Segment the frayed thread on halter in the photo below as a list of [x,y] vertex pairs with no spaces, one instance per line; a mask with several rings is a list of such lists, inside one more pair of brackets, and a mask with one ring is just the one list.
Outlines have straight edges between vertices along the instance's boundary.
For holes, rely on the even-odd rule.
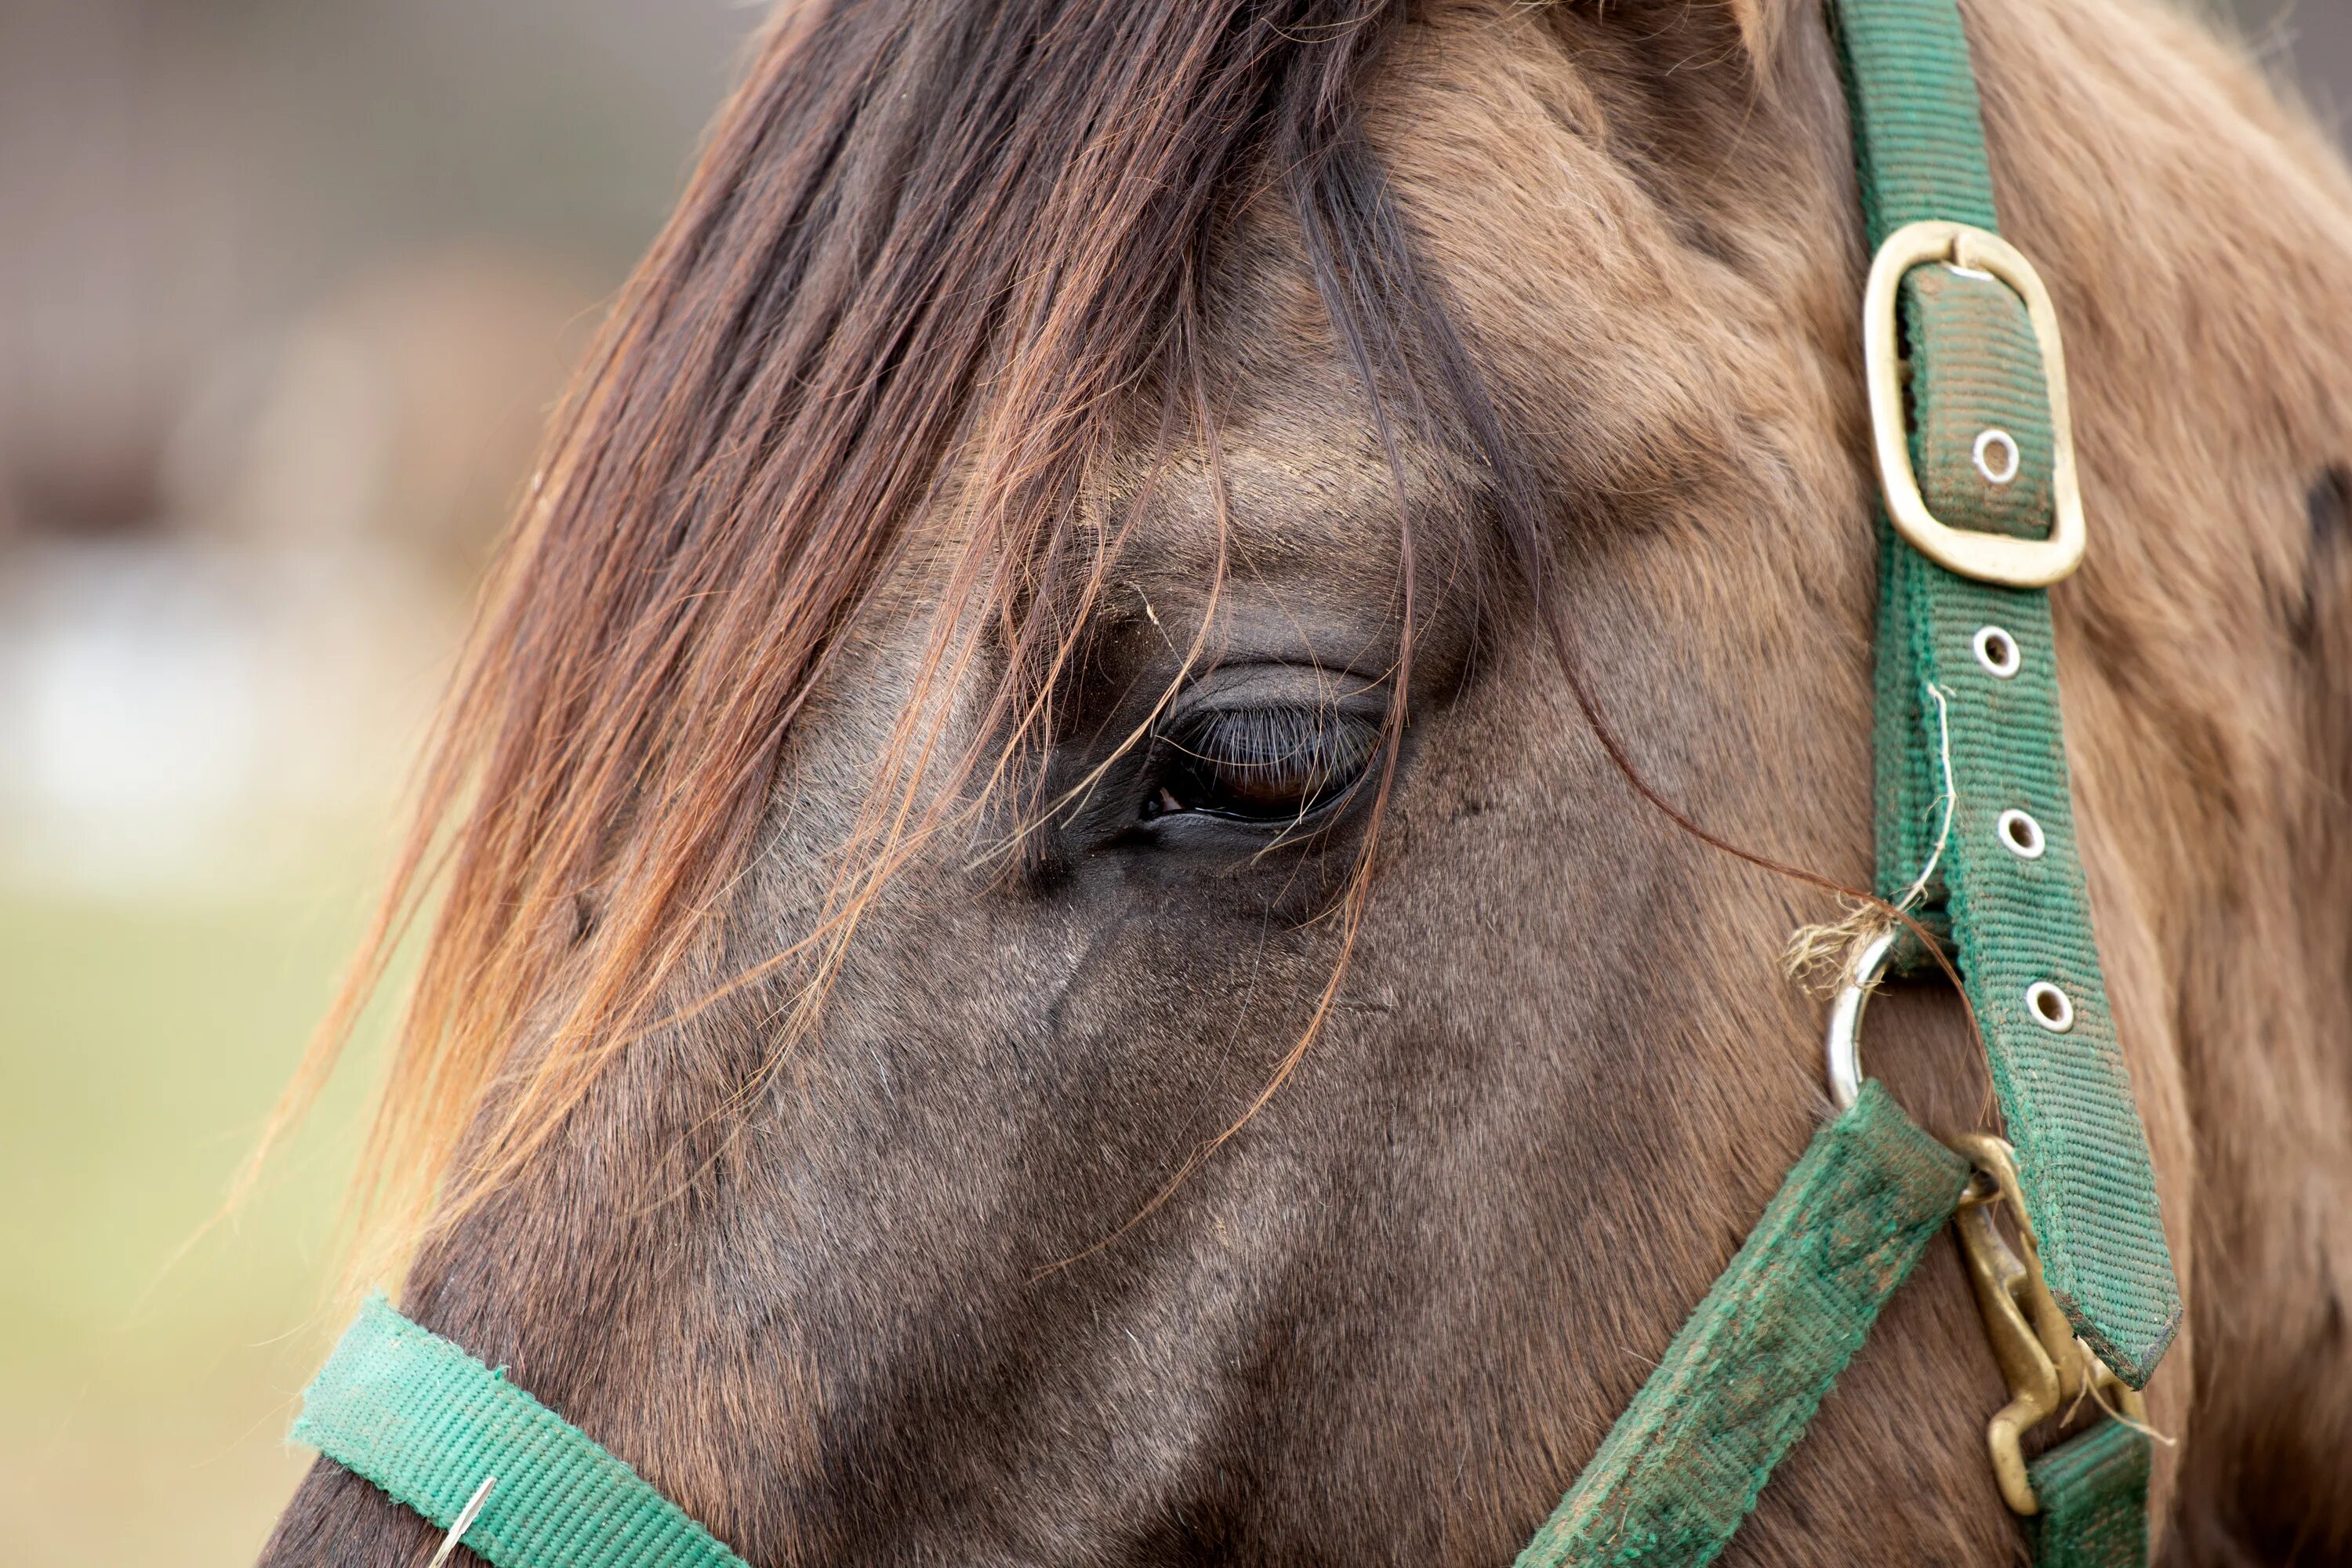
[[[2074,1400],[2063,1415],[2062,1420],[2070,1424],[2075,1419],[2085,1398],[2095,1405],[2107,1417],[2166,1447],[2178,1447],[2179,1439],[2147,1422],[2134,1418],[2109,1397],[2095,1377],[2085,1375]],[[2087,1368],[2095,1363],[2095,1358],[2086,1344],[2078,1338],[2076,1347]]]
[[[1810,994],[1827,997],[1853,979],[1863,952],[1895,925],[1880,903],[1849,900],[1842,917],[1833,921],[1804,925],[1792,932],[1782,959],[1784,972]],[[1948,693],[1931,682],[1922,685],[1937,713],[1940,777],[1938,831],[1930,853],[1914,881],[1893,904],[1897,911],[1908,915],[1920,900],[1938,868],[1951,835],[1956,797],[1949,735]]]
[[1890,925],[1878,904],[1849,901],[1843,916],[1838,921],[1804,925],[1792,932],[1782,956],[1783,972],[1811,996],[1831,996],[1847,982],[1861,952]]

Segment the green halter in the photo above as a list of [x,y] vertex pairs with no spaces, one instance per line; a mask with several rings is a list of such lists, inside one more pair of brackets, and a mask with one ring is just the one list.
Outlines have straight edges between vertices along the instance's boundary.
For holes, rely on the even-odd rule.
[[[1989,1427],[1997,1476],[2012,1508],[2035,1516],[2038,1559],[2048,1568],[2145,1563],[2151,1444],[2141,1421],[2104,1421],[2025,1465],[2021,1433],[2087,1385],[2130,1415],[2183,1314],[2155,1197],[2152,1166],[2106,1002],[2074,837],[2046,585],[2071,573],[2085,543],[2053,310],[2030,263],[2000,240],[1973,70],[1954,0],[1829,0],[1846,79],[1873,266],[1864,319],[1883,510],[1876,714],[1878,890],[1955,948],[2011,1139],[1970,1141],[1995,1186],[1968,1191],[1968,1163],[1919,1131],[1874,1082],[1817,1136],[1753,1233],[1525,1554],[1518,1568],[1649,1563],[1695,1568],[1721,1552],[1935,1230],[1969,1202],[1958,1232],[2014,1401]],[[1888,952],[1913,964],[1927,957],[1909,937],[1874,944],[1846,1000],[1856,1010]],[[2016,1208],[2026,1257],[2011,1254],[1983,1205],[2000,1197]]]
[[496,1568],[745,1568],[739,1557],[591,1437],[456,1345],[405,1319],[378,1296],[366,1302],[309,1389],[291,1434],[446,1531],[451,1532]]
[[[1883,490],[1876,718],[1878,889],[1951,947],[1982,1035],[2010,1139],[1970,1141],[1971,1162],[1925,1134],[1852,1061],[1838,1074],[1848,1107],[1815,1136],[1752,1233],[1519,1563],[1519,1568],[1698,1567],[1720,1553],[1934,1235],[1954,1218],[2013,1399],[1988,1432],[2005,1496],[2035,1527],[2043,1568],[2123,1568],[2146,1563],[2150,1441],[2137,1421],[2102,1421],[2025,1465],[2019,1436],[2085,1387],[2129,1413],[2182,1317],[2146,1147],[2104,989],[2076,850],[2045,586],[2071,572],[2084,544],[2053,312],[2029,263],[1999,239],[1973,71],[1954,0],[1829,0],[1844,64],[1874,267],[1866,331]],[[293,1432],[501,1568],[743,1568],[740,1559],[589,1436],[457,1347],[376,1300],[369,1302],[310,1388]],[[1884,958],[1914,967],[1928,956],[1909,938],[1874,945],[1842,1013],[1849,1030]],[[2022,1258],[2000,1237],[1987,1205],[2006,1198],[2017,1219]]]

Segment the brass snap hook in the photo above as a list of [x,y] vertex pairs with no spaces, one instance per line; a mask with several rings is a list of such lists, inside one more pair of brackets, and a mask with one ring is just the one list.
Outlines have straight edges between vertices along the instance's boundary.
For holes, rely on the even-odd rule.
[[[2000,1138],[1976,1133],[1953,1140],[1953,1146],[1971,1160],[1979,1173],[1953,1221],[1991,1346],[2011,1398],[1987,1424],[1987,1439],[1996,1480],[2010,1509],[2021,1515],[2037,1515],[2042,1508],[2029,1480],[2021,1442],[2025,1433],[2079,1400],[2087,1389],[2105,1409],[2140,1427],[2148,1425],[2144,1397],[2117,1379],[2075,1334],[2044,1281],[2032,1223],[2022,1202],[2013,1149]],[[2011,1248],[1995,1223],[1993,1206],[2007,1203],[2024,1256]]]

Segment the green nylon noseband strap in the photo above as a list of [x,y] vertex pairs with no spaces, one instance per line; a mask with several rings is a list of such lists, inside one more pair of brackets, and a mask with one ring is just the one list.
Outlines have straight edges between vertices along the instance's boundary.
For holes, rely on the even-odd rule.
[[737,1555],[593,1439],[459,1347],[405,1319],[379,1296],[367,1301],[308,1391],[291,1434],[446,1531],[489,1478],[496,1479],[461,1542],[495,1568],[745,1568]]
[[1899,1285],[1956,1210],[1969,1176],[1968,1162],[1915,1126],[1876,1081],[1867,1081],[1853,1106],[1819,1131],[1741,1247],[1570,1492],[1517,1561],[1517,1568],[1585,1568],[1640,1563],[1690,1568],[1710,1562],[1730,1540]]
[[[1518,1559],[1515,1568],[1703,1568],[1727,1547],[1892,1297],[1957,1209],[1969,1178],[1968,1162],[1914,1124],[1876,1080],[1869,1080],[1852,1107],[1817,1132],[1745,1243],[1681,1331],[1577,1481]],[[2043,1510],[2034,1528],[2038,1568],[2146,1568],[2150,1441],[2143,1431],[2105,1420],[2034,1459],[2029,1476]]]
[[[2153,1168],[2105,994],[2077,850],[2047,592],[1977,582],[1945,570],[1882,522],[1877,698],[1879,893],[1897,899],[1928,868],[1927,923],[1948,930],[1982,1038],[2052,1292],[2085,1341],[2126,1383],[2143,1386],[2176,1332],[2183,1312],[2157,1203]],[[1901,303],[1911,366],[1913,458],[1929,509],[1952,528],[2036,537],[2050,527],[2053,437],[2050,395],[2023,306],[2004,284],[1937,265],[1913,270]],[[1969,47],[1954,0],[1830,0],[1847,79],[1867,230],[1874,247],[1911,222],[1940,218],[1996,231],[1996,209]],[[2015,478],[1995,483],[1980,462],[1979,436],[2002,431],[2015,441]],[[2046,982],[2072,1003],[2072,1025],[2060,1033],[2037,1021],[2028,992]],[[1979,635],[1993,627],[2019,655],[2013,674],[1979,657]],[[2002,822],[2013,811],[2040,827],[2038,854],[2020,854]]]

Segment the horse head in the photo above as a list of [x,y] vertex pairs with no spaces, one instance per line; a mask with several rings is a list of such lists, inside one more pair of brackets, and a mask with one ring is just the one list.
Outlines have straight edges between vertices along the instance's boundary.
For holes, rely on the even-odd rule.
[[[1795,2],[816,0],[780,14],[563,414],[452,700],[388,931],[422,900],[433,923],[374,1144],[378,1230],[406,1252],[404,1309],[564,1413],[754,1563],[1501,1563],[1559,1499],[1823,1118],[1820,1000],[1783,973],[1787,938],[1871,880],[1874,501],[1856,310],[1866,257],[1835,52],[1821,16]],[[2352,189],[2331,155],[2212,41],[2132,0],[1982,0],[1967,7],[2008,228],[2042,264],[2067,325],[2094,554],[2055,600],[2084,855],[2116,1012],[2193,1314],[2151,1398],[2178,1540],[2215,1550],[2352,1527],[2336,1473],[2352,1387],[2344,1321],[2352,1085],[2343,1068],[2352,729],[2342,537],[2352,399]],[[1981,1453],[2000,1386],[1954,1254],[1939,1245],[1763,1499],[1741,1561],[2008,1561],[2016,1539]],[[1873,1008],[1871,1068],[1939,1132],[1985,1125],[1985,1072],[1954,995],[1925,984]],[[322,1460],[264,1555],[268,1563],[418,1562],[427,1525]]]

